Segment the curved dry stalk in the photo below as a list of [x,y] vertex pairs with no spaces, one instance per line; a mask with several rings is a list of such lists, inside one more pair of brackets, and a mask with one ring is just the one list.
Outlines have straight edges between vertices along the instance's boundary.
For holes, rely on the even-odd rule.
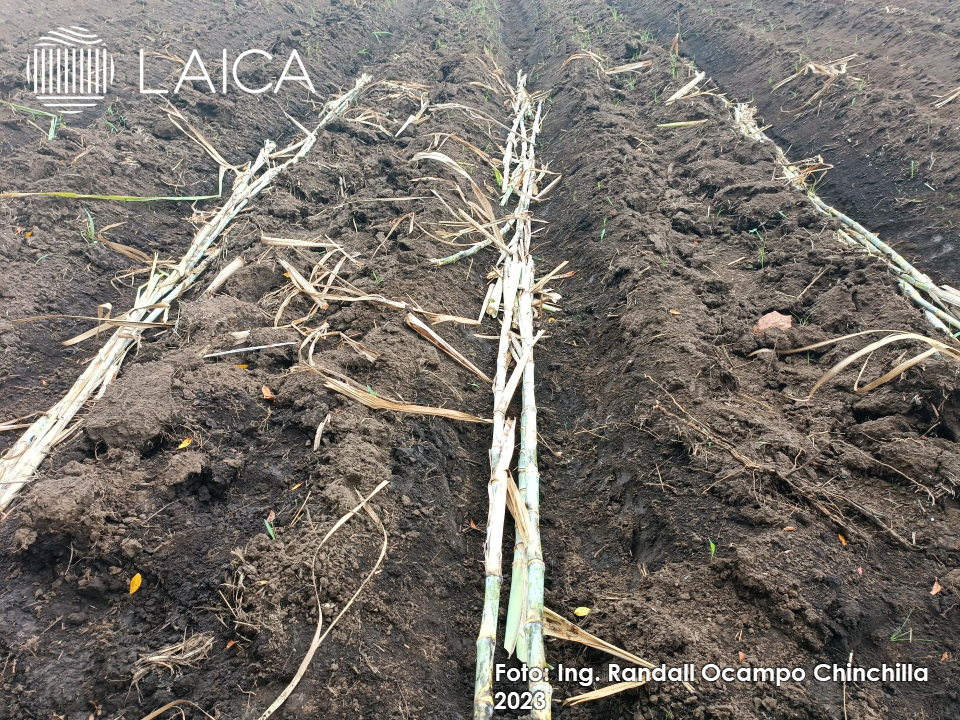
[[[311,562],[311,570],[317,604],[318,619],[316,631],[309,647],[295,675],[274,702],[259,716],[258,720],[267,720],[287,699],[299,683],[306,671],[317,649],[347,611],[379,568],[385,556],[388,542],[388,536],[384,525],[368,506],[369,501],[389,484],[389,480],[384,480],[367,497],[361,497],[360,503],[339,520],[318,543]],[[383,544],[378,558],[374,566],[353,595],[323,634],[321,635],[323,624],[321,603],[315,575],[316,558],[320,550],[338,529],[362,509],[366,510],[383,534]]]
[[[851,338],[879,332],[895,332],[887,337],[873,342],[848,356],[827,370],[809,392],[808,398],[812,398],[819,388],[836,376],[844,369],[861,358],[868,355],[885,346],[895,342],[910,340],[920,341],[930,346],[930,349],[902,363],[878,379],[859,389],[855,383],[855,390],[860,393],[868,392],[890,381],[934,354],[941,353],[960,363],[960,346],[945,343],[918,333],[881,330],[869,330],[850,334],[799,348],[772,351],[779,355],[787,355],[814,350],[832,345]],[[750,354],[753,356],[766,351],[760,350]]]
[[142,720],[154,720],[166,712],[178,706],[185,705],[195,708],[210,720],[217,720],[205,711],[198,705],[190,701],[181,699],[179,700],[172,701],[143,717]]

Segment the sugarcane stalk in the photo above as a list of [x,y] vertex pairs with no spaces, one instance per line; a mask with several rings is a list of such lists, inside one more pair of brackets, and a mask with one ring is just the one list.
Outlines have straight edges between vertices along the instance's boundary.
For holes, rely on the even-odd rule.
[[[217,212],[198,232],[184,256],[176,266],[163,274],[155,271],[145,287],[138,293],[133,309],[126,314],[126,319],[137,322],[151,322],[168,313],[172,302],[180,297],[211,259],[210,247],[234,218],[278,175],[306,155],[316,142],[318,132],[334,118],[339,116],[373,79],[364,73],[352,89],[327,106],[327,111],[317,126],[306,138],[277,154],[273,141],[266,141],[255,161],[234,180],[231,196]],[[129,326],[118,329],[104,345],[65,396],[32,424],[0,461],[0,509],[5,507],[34,474],[50,450],[64,435],[68,425],[80,409],[104,383],[112,380],[133,343],[139,340],[143,328]],[[270,166],[270,159],[293,150],[298,151],[282,164]]]
[[[529,667],[546,669],[543,629],[545,564],[543,558],[539,526],[539,492],[540,482],[537,447],[537,411],[535,395],[535,366],[532,352],[523,369],[521,429],[521,445],[518,466],[518,475],[524,490],[528,522],[526,552],[526,601],[524,605],[526,612],[523,630],[523,644],[527,657],[522,659]],[[521,338],[524,343],[533,344],[533,323],[532,292],[535,272],[533,259],[528,254],[524,279],[519,300],[518,320]],[[547,680],[530,681],[530,691],[535,699],[531,715],[538,720],[545,720],[550,717],[552,688]]]
[[511,195],[511,164],[513,152],[516,143],[517,135],[524,113],[524,102],[527,95],[525,89],[526,77],[522,72],[518,71],[517,89],[513,96],[514,121],[508,136],[505,148],[503,162],[501,206],[505,205]]
[[505,516],[507,475],[514,444],[514,420],[503,422],[500,437],[496,436],[490,452],[491,468],[491,478],[488,484],[489,508],[485,549],[485,591],[480,630],[476,644],[477,656],[474,707],[474,720],[491,720],[494,711],[493,694],[493,668],[496,643],[500,593],[503,579],[502,572],[502,542]]
[[[525,663],[527,659],[527,653],[522,631],[522,625],[526,616],[526,599],[527,551],[526,540],[519,524],[515,526],[514,556],[512,566],[510,591],[505,629],[505,639],[504,646],[509,656],[516,652],[518,659]],[[520,470],[517,481],[518,489],[521,495],[525,500],[526,479],[524,473]],[[520,433],[522,438],[524,433],[522,416]],[[525,512],[525,507],[519,509]]]
[[446,257],[437,259],[433,259],[429,262],[437,266],[443,266],[454,263],[460,260],[471,256],[475,254],[480,250],[492,244],[492,240],[486,239],[477,243],[462,251]]
[[[796,187],[806,192],[808,198],[815,208],[822,213],[838,218],[845,228],[838,232],[838,237],[845,242],[860,245],[870,252],[876,249],[899,275],[899,285],[906,295],[923,310],[924,316],[934,327],[951,335],[957,335],[950,328],[960,328],[960,323],[955,310],[948,306],[957,307],[960,300],[951,289],[937,287],[928,276],[917,269],[891,247],[859,223],[826,203],[813,191],[806,187],[803,176],[790,161],[785,154],[757,125],[753,117],[754,110],[744,103],[733,104],[721,97],[723,103],[733,108],[735,122],[745,136],[751,137],[762,143],[772,143],[775,149],[776,162],[788,180]],[[918,289],[924,291],[940,308],[922,297]]]
[[[497,317],[502,303],[503,311],[497,369],[494,384],[494,438],[500,437],[499,431],[515,390],[522,384],[521,443],[517,483],[511,507],[515,517],[514,559],[504,641],[508,653],[516,652],[519,659],[542,670],[546,667],[543,639],[543,588],[544,566],[539,536],[539,473],[537,468],[533,349],[543,332],[533,333],[533,294],[536,283],[534,263],[530,254],[531,224],[529,213],[537,175],[534,149],[541,122],[542,103],[534,110],[531,98],[524,88],[526,77],[520,72],[512,106],[516,113],[504,153],[503,196],[500,204],[505,204],[514,192],[517,196],[513,237],[501,247],[496,280],[488,289],[481,312]],[[491,479],[491,530],[488,524],[487,577],[484,611],[479,639],[474,712],[474,720],[486,720],[492,716],[492,648],[488,640],[496,637],[496,613],[502,581],[499,564],[490,545],[502,532],[503,511],[500,505],[498,479]],[[540,681],[530,685],[536,699],[533,717],[539,720],[549,719],[551,689],[548,682]],[[513,341],[510,334],[515,323],[520,330],[520,342],[513,348],[517,366],[508,379],[506,370]],[[500,460],[491,450],[491,468]]]
[[505,410],[498,407],[506,386],[511,339],[510,335],[520,277],[519,268],[510,258],[504,267],[504,318],[501,328],[494,385],[493,441],[490,452],[491,477],[488,486],[489,504],[485,550],[485,589],[481,625],[476,645],[477,657],[474,704],[474,720],[488,720],[493,717],[493,668],[496,643],[502,575],[502,544],[506,499],[506,475],[513,450],[513,421],[506,421]]
[[960,331],[960,321],[930,303],[921,297],[918,291],[901,278],[899,284],[904,293],[923,309],[945,323]]

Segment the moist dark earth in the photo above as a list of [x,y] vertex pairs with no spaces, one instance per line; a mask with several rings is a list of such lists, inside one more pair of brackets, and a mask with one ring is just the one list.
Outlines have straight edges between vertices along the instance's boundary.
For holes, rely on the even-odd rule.
[[[0,190],[153,196],[217,195],[219,165],[167,118],[162,99],[138,93],[137,52],[148,50],[147,85],[172,88],[192,48],[200,49],[216,76],[220,51],[262,48],[283,59],[298,49],[317,92],[292,83],[277,94],[212,93],[198,81],[167,97],[229,163],[243,166],[270,140],[287,145],[315,124],[323,103],[365,73],[419,87],[415,94],[379,84],[321,133],[312,152],[233,221],[217,261],[171,311],[172,327],[146,332],[103,397],[83,408],[80,423],[0,516],[0,717],[138,719],[178,699],[166,716],[258,718],[294,676],[316,630],[318,601],[328,626],[374,569],[375,574],[323,643],[277,718],[464,718],[472,715],[474,645],[482,606],[489,426],[369,409],[328,389],[319,374],[302,370],[296,321],[311,310],[302,296],[282,305],[292,287],[280,259],[307,273],[324,257],[317,249],[266,247],[261,237],[335,240],[352,258],[340,272],[355,288],[453,315],[477,318],[496,251],[439,268],[428,261],[456,250],[436,238],[460,202],[453,171],[412,157],[442,147],[494,198],[497,175],[467,144],[500,158],[511,110],[491,68],[512,83],[520,69],[545,102],[538,162],[562,180],[534,206],[538,275],[568,260],[575,275],[553,282],[561,309],[537,321],[546,332],[536,350],[547,605],[585,629],[654,663],[814,669],[818,663],[928,667],[927,683],[692,683],[654,683],[574,708],[560,703],[588,688],[556,682],[554,717],[567,719],[740,718],[957,718],[960,596],[960,404],[956,364],[935,356],[871,393],[856,393],[853,367],[806,396],[827,368],[866,343],[859,337],[812,352],[781,356],[756,349],[791,348],[870,329],[935,333],[879,260],[838,242],[835,225],[778,177],[771,148],[739,135],[727,108],[709,96],[663,105],[699,67],[730,100],[754,100],[770,134],[794,159],[822,155],[833,167],[818,191],[940,281],[957,284],[960,100],[937,109],[931,103],[960,84],[959,8],[955,2],[640,2],[405,0],[386,2],[80,3],[5,3],[0,26],[0,91],[9,103],[37,107],[23,83],[24,59],[51,27],[80,24],[100,34],[118,59],[118,79],[104,103],[68,120],[50,141],[47,120],[0,106]],[[97,316],[98,305],[129,308],[150,267],[112,249],[107,240],[176,263],[216,200],[138,203],[42,197],[0,199],[0,421],[41,413],[65,394],[104,339],[63,346],[92,323],[50,316]],[[366,357],[339,336],[317,342],[313,361],[394,400],[490,416],[491,394],[471,374],[406,328],[402,312],[378,304],[334,302],[316,317],[373,353]],[[444,322],[434,328],[489,375],[494,371],[496,321],[479,327]],[[857,53],[848,73],[809,106],[824,78],[807,75],[774,92],[799,60],[821,62]],[[608,655],[549,639],[549,663],[596,668],[601,688]],[[387,537],[360,513],[316,551],[332,525],[384,480],[390,483],[371,503]],[[878,377],[922,348],[903,343],[875,352],[861,379]],[[587,48],[609,66],[650,59],[642,72],[604,75],[591,60],[568,58]],[[217,271],[239,256],[246,264],[211,298],[201,293]],[[205,359],[237,345],[232,333],[249,331],[245,345],[294,344]],[[790,330],[751,331],[772,310],[792,318]],[[272,66],[253,72],[249,86],[266,84],[279,70]],[[420,108],[420,91],[431,104],[418,121],[397,132]],[[701,119],[699,126],[667,130],[657,125]],[[315,451],[317,425],[331,417]],[[7,449],[21,431],[0,434]]]

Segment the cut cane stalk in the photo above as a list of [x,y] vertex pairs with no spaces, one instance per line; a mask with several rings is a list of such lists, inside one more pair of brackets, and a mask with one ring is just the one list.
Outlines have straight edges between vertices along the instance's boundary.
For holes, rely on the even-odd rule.
[[500,593],[503,579],[502,572],[502,543],[506,502],[506,482],[514,444],[514,420],[502,421],[500,436],[495,436],[490,453],[492,472],[488,486],[489,508],[485,549],[485,583],[484,602],[480,630],[477,641],[477,660],[474,709],[475,720],[490,720],[493,716],[493,664],[496,642]]
[[932,105],[937,108],[942,108],[956,99],[960,96],[960,87],[957,87],[956,89],[945,95],[941,96],[934,96],[940,99],[936,102]]
[[239,256],[221,270],[203,293],[203,297],[210,297],[218,291],[235,272],[244,266],[244,260],[242,256]]
[[[497,316],[502,302],[503,310],[494,397],[494,438],[498,437],[497,424],[504,418],[516,388],[523,382],[519,470],[516,498],[509,503],[516,522],[513,569],[504,641],[506,649],[531,666],[544,669],[546,665],[543,648],[543,563],[539,537],[539,476],[536,469],[536,421],[533,391],[533,348],[542,335],[533,333],[533,288],[536,284],[533,261],[530,255],[531,221],[527,209],[536,192],[534,147],[541,120],[542,104],[534,111],[531,99],[524,89],[526,78],[520,73],[514,98],[515,119],[504,162],[505,174],[503,203],[515,192],[518,196],[515,231],[506,248],[502,248],[493,284],[484,302],[484,311]],[[493,688],[488,659],[478,653],[474,714],[475,720],[486,720],[494,715],[487,688]],[[531,691],[538,700],[531,717],[541,720],[550,717],[551,687],[547,681],[531,682]],[[488,595],[483,618],[496,615],[490,604],[494,599]],[[507,379],[507,365],[512,352],[516,362],[516,368]],[[515,323],[520,331],[519,342],[513,332]]]
[[[838,234],[841,241],[858,245],[871,254],[878,254],[899,277],[899,285],[909,299],[919,307],[932,326],[948,335],[955,336],[960,332],[960,294],[947,286],[937,287],[928,276],[916,268],[876,235],[851,218],[824,202],[807,183],[808,174],[788,159],[786,155],[755,121],[756,108],[743,103],[732,103],[721,97],[723,103],[732,109],[736,125],[744,135],[759,142],[773,145],[775,152],[775,160],[787,182],[804,192],[811,204],[820,212],[837,218],[844,226]],[[921,291],[928,297],[922,298]]]
[[[154,272],[147,284],[138,294],[133,309],[125,314],[126,321],[153,323],[165,317],[173,301],[179,298],[207,266],[214,255],[211,246],[235,217],[281,173],[296,163],[309,152],[317,141],[318,132],[336,117],[340,116],[373,79],[364,73],[356,82],[353,88],[328,104],[326,113],[312,133],[302,141],[296,154],[282,164],[270,165],[270,158],[275,148],[273,141],[267,141],[257,157],[234,181],[231,196],[199,231],[184,256],[176,266],[163,274]],[[0,509],[6,506],[34,474],[50,450],[55,445],[79,410],[99,389],[101,393],[115,376],[126,354],[143,332],[142,327],[124,327],[117,331],[101,349],[64,398],[36,420],[0,461]]]
[[664,101],[664,105],[669,105],[683,98],[694,91],[697,85],[706,78],[706,73],[704,71],[700,71],[687,83],[674,93],[666,100]]

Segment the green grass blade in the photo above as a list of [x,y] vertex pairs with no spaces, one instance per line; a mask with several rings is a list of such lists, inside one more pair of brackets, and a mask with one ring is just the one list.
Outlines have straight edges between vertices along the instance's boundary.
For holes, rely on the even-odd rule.
[[137,196],[84,194],[62,191],[52,191],[48,192],[12,192],[0,193],[0,198],[14,198],[38,196],[70,198],[71,199],[96,200],[128,202],[178,201],[196,201],[219,198],[219,195],[177,196]]

